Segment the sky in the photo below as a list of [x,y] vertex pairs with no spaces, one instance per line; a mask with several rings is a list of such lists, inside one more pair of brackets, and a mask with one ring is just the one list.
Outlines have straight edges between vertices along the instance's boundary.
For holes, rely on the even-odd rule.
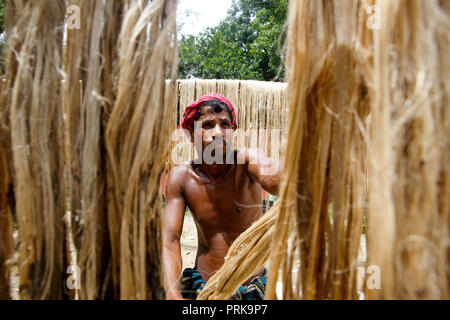
[[225,18],[228,10],[231,6],[232,0],[180,0],[178,4],[177,19],[177,23],[182,25],[180,34],[191,34],[195,35],[202,31],[208,27],[217,26],[221,20]]

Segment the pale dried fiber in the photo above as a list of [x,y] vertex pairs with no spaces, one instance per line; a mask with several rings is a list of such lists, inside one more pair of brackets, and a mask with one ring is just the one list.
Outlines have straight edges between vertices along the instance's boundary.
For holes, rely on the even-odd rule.
[[65,3],[48,0],[38,1],[16,1],[7,1],[6,16],[7,35],[6,44],[6,104],[4,108],[9,116],[9,133],[12,158],[11,168],[14,191],[15,212],[19,228],[20,242],[19,255],[20,299],[58,299],[62,297],[63,287],[63,249],[64,243],[63,228],[63,218],[65,211],[65,192],[62,131],[61,86],[61,61]]
[[1,74],[0,81],[0,125],[2,129],[0,131],[0,300],[5,300],[10,299],[10,291],[9,274],[10,276],[8,261],[11,257],[13,253],[12,222],[11,193],[12,188],[11,173],[11,161],[9,131],[4,129],[9,127],[8,111],[6,107],[6,90],[4,91],[6,85],[6,81]]
[[[356,108],[361,100],[359,93],[355,88],[360,84],[356,73],[351,74],[350,70],[361,70],[353,52],[355,33],[347,31],[356,29],[353,4],[349,1],[344,3],[309,1],[291,2],[288,41],[288,59],[287,63],[289,114],[289,134],[279,202],[273,213],[276,217],[274,225],[268,229],[260,228],[260,232],[274,234],[270,239],[269,283],[266,294],[269,299],[276,298],[275,292],[276,282],[282,283],[282,299],[356,298],[356,260],[362,226],[364,195],[362,181],[363,171],[359,149],[352,147],[352,143],[360,146],[362,138],[356,123],[360,116]],[[258,267],[240,260],[250,274]],[[329,202],[333,203],[333,223],[328,214]],[[227,261],[218,272],[218,276],[230,267]],[[245,279],[237,271],[233,276],[240,280]],[[257,97],[252,95],[251,102],[257,106]],[[343,18],[334,20],[335,11]],[[345,35],[337,41],[336,32]],[[241,240],[250,239],[245,231]],[[252,115],[245,115],[251,124]],[[258,220],[254,228],[260,225]],[[259,255],[256,251],[250,255]],[[355,159],[350,159],[351,153]],[[207,285],[204,290],[209,290]],[[350,85],[346,81],[356,85]]]
[[379,266],[381,278],[379,291],[366,288],[366,296],[371,299],[449,299],[450,279],[449,267],[450,221],[449,153],[450,115],[448,111],[450,90],[449,86],[450,58],[448,54],[450,27],[449,6],[447,1],[433,1],[415,0],[411,1],[375,1],[381,10],[381,29],[373,35],[374,48],[373,71],[368,76],[373,83],[374,91],[369,137],[368,160],[369,202],[368,209],[368,265]]
[[[72,227],[76,256],[75,260],[69,259],[70,247],[66,245],[66,267],[77,262],[81,272],[80,290],[75,291],[81,299],[118,298],[129,299],[152,299],[164,297],[160,272],[160,217],[161,211],[159,183],[168,149],[167,136],[175,128],[177,51],[175,18],[176,0],[136,1],[18,1],[9,1],[6,8],[7,39],[8,43],[6,89],[2,95],[2,123],[10,130],[2,135],[1,173],[2,193],[0,198],[2,211],[16,202],[20,236],[19,266],[21,299],[61,298],[65,284],[63,219],[66,201],[65,194],[64,159],[67,167],[71,213],[68,227]],[[64,62],[61,64],[65,9],[69,6],[80,8],[80,28],[68,28],[64,44]],[[9,164],[14,184],[13,201],[6,203],[7,197]],[[6,222],[2,227],[2,245],[10,246],[8,233]],[[9,149],[13,157],[8,159]],[[68,297],[75,298],[71,291]]]
[[[105,136],[106,148],[111,166],[113,181],[113,200],[120,215],[120,233],[119,238],[120,262],[120,299],[160,299],[164,297],[164,291],[162,287],[160,254],[161,250],[160,232],[161,210],[159,183],[169,144],[167,140],[174,126],[166,124],[173,116],[170,106],[175,106],[177,61],[176,26],[175,19],[177,2],[173,0],[157,0],[143,4],[133,0],[125,14],[118,40],[118,50],[117,95],[106,127]],[[166,83],[167,74],[172,81]]]
[[[289,134],[279,202],[273,227],[257,229],[264,221],[256,222],[251,228],[260,232],[251,236],[262,239],[272,233],[266,299],[358,299],[356,283],[357,253],[359,248],[364,210],[368,206],[368,260],[366,268],[376,272],[368,280],[364,288],[367,299],[448,299],[449,281],[449,141],[448,82],[449,74],[449,6],[440,1],[290,1],[289,20],[287,74],[289,85]],[[246,270],[235,268],[232,253],[200,297],[207,299],[224,298],[219,291],[223,289],[228,297],[232,290],[223,285],[233,280],[221,278],[230,275],[228,270],[234,270],[233,276],[241,281],[262,265],[257,263],[250,264],[250,257],[263,256],[264,245],[260,245],[246,257],[236,255],[239,265],[246,265]],[[368,27],[366,10],[372,4],[382,11],[381,30],[375,31]],[[237,240],[243,247],[252,240],[246,231]],[[282,283],[282,295],[278,296],[275,289],[277,283]],[[294,272],[300,259],[300,274],[295,280]],[[289,230],[293,220],[297,227],[293,235]],[[333,214],[331,219],[328,213],[330,206]],[[222,280],[219,288],[216,278]]]
[[[92,299],[101,298],[102,287],[107,285],[106,269],[111,255],[114,262],[118,252],[107,250],[108,240],[105,205],[112,211],[110,203],[105,201],[106,179],[105,158],[102,136],[104,113],[113,96],[111,92],[114,87],[111,78],[115,50],[104,47],[116,45],[117,35],[109,30],[110,26],[120,27],[120,15],[113,15],[107,10],[118,11],[113,2],[70,0],[67,5],[80,7],[80,29],[68,29],[65,53],[65,74],[63,107],[65,114],[65,127],[66,151],[68,169],[73,238],[77,253],[77,262],[80,269],[80,283],[79,298],[84,299]],[[114,234],[114,223],[109,225],[110,233]],[[117,280],[113,275],[113,280]]]
[[[361,78],[363,61],[357,36],[362,24],[357,15],[359,3],[350,1],[296,1],[290,3],[287,54],[288,97],[290,114],[287,150],[279,201],[283,203],[280,208],[272,243],[268,285],[266,298],[273,299],[277,297],[275,291],[277,280],[283,284],[282,299],[357,299],[356,284],[356,262],[362,228],[364,203],[362,143],[362,137],[357,122],[363,122],[365,114],[358,112],[363,98],[358,87],[367,87]],[[286,250],[290,235],[287,227],[292,220],[296,220],[299,257]],[[293,276],[293,270],[299,258],[300,268],[296,282]],[[331,202],[334,216],[330,219],[328,211]]]
[[[164,294],[160,278],[160,207],[159,182],[169,145],[167,137],[174,128],[176,112],[176,83],[175,75],[177,63],[175,16],[176,4],[175,0],[83,2],[74,0],[68,4],[78,5],[81,10],[81,30],[68,30],[66,53],[65,109],[66,113],[66,135],[71,197],[75,244],[78,252],[77,260],[81,270],[81,282],[80,299],[112,298],[131,299],[149,299],[162,298]],[[166,80],[168,74],[171,80]]]

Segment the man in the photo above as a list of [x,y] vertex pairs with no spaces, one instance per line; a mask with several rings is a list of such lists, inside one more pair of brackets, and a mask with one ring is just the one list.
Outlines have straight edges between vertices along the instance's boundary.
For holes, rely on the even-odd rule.
[[[233,106],[225,97],[215,94],[203,96],[187,107],[181,121],[182,128],[189,131],[191,140],[195,145],[199,158],[176,166],[169,172],[166,191],[166,206],[163,218],[163,260],[167,299],[195,298],[208,280],[223,264],[229,248],[235,239],[255,221],[262,216],[262,188],[273,194],[277,194],[280,181],[281,168],[279,163],[271,160],[260,149],[248,149],[232,150],[233,132],[237,127],[236,118]],[[195,268],[183,270],[180,289],[180,277],[182,265],[180,242],[186,206],[190,209],[197,227],[198,239],[198,247]],[[246,281],[232,298],[237,299],[263,299],[266,269],[263,269]]]

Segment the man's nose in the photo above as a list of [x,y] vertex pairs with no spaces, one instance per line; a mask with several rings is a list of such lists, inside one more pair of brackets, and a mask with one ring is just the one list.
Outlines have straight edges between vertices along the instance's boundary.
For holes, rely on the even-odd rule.
[[224,138],[224,134],[222,129],[219,124],[216,124],[213,130],[212,138],[215,139],[222,139]]

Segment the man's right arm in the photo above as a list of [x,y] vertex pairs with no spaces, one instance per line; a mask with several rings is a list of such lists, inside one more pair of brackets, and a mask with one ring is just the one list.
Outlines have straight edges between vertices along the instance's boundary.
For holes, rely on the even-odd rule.
[[166,205],[163,216],[163,257],[164,277],[166,293],[166,299],[182,299],[180,289],[180,279],[182,266],[182,262],[180,240],[184,219],[184,215],[186,206],[182,188],[182,183],[185,177],[184,167],[180,166],[171,169],[168,176],[165,195],[166,197]]

